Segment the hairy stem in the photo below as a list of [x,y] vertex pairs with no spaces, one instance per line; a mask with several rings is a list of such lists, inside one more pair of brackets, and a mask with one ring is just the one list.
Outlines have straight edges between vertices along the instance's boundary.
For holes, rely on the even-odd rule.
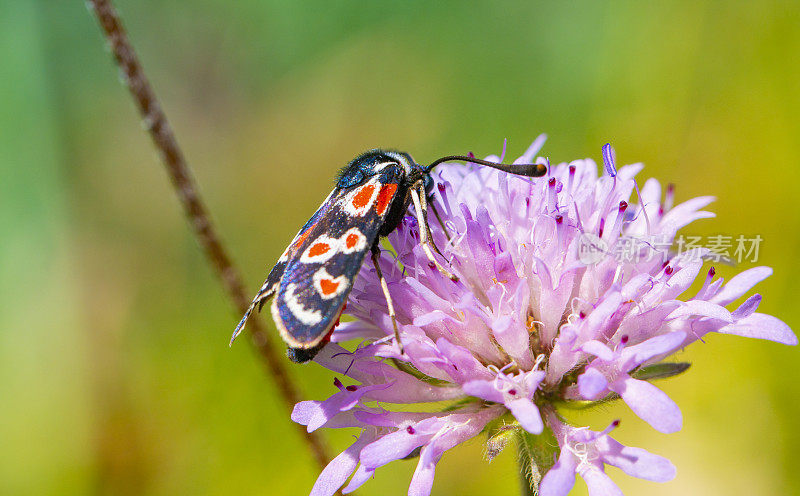
[[[90,0],[88,4],[96,16],[122,75],[122,79],[129,90],[148,132],[160,154],[176,193],[194,234],[202,248],[209,263],[220,278],[226,292],[241,315],[245,312],[250,302],[246,295],[242,281],[214,229],[206,208],[198,193],[186,161],[163,111],[154,93],[123,27],[120,19],[110,0]],[[291,379],[283,361],[283,357],[271,343],[258,319],[251,318],[249,328],[254,345],[267,372],[275,381],[286,408],[290,411],[300,398],[298,389]],[[306,433],[304,426],[296,425],[308,444],[317,463],[324,468],[330,460],[322,440],[317,433]]]
[[549,469],[554,465],[558,452],[558,444],[554,434],[550,427],[545,425],[542,433],[537,435],[529,433],[521,429],[517,431],[517,439],[518,459],[522,496],[538,496],[540,482]]

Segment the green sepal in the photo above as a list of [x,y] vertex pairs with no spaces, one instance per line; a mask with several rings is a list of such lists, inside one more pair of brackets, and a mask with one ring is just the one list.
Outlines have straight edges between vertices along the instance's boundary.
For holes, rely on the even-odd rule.
[[663,362],[642,367],[641,367],[632,373],[631,377],[641,380],[652,380],[669,378],[680,374],[688,370],[691,364],[687,362]]

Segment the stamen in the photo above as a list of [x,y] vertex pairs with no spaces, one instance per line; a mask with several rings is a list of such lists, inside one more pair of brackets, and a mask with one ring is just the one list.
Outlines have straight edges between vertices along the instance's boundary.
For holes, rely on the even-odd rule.
[[695,297],[697,299],[704,299],[707,292],[716,274],[716,270],[713,265],[709,270],[705,279],[703,285]]
[[567,187],[566,189],[567,193],[571,195],[572,191],[572,188],[576,171],[576,166],[574,165],[569,165],[569,169],[568,167],[569,173],[567,183]]
[[565,241],[566,234],[565,229],[563,223],[564,220],[562,215],[559,214],[555,216],[558,249],[560,253],[564,253],[566,240]]
[[623,200],[619,203],[618,213],[611,231],[610,237],[612,240],[618,237],[621,231],[621,230],[625,216],[625,212],[628,207],[628,203]]
[[553,212],[557,210],[556,185],[557,181],[555,177],[551,177],[548,181],[548,189],[547,198],[548,208],[548,212]]
[[669,183],[666,188],[664,200],[662,206],[662,211],[667,212],[672,209],[673,204],[674,200],[674,194],[675,186],[673,183]]
[[537,356],[532,370],[534,371],[538,370],[538,369],[542,362],[546,359],[546,355],[543,353]]

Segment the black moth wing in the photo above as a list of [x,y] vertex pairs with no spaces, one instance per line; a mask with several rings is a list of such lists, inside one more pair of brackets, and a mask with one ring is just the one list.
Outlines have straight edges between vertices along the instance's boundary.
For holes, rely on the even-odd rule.
[[405,202],[406,191],[404,170],[398,163],[391,162],[383,164],[360,184],[334,190],[320,216],[304,232],[289,255],[277,293],[271,307],[273,318],[285,342],[292,348],[309,349],[319,345],[328,334],[338,318],[351,289],[353,280],[360,269],[367,254],[376,242],[389,214],[397,199]]
[[252,301],[249,307],[235,329],[230,341],[231,345],[243,329],[247,320],[255,308],[261,309],[264,302],[273,296],[278,289],[280,281],[285,271],[287,264],[307,238],[310,229],[316,225],[319,219],[325,217],[334,205],[330,201],[334,194],[334,190],[295,236],[277,262],[270,271],[265,281]]

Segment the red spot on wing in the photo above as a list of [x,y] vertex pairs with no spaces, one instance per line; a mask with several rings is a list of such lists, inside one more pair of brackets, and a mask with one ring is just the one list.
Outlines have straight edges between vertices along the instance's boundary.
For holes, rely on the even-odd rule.
[[367,206],[372,196],[375,189],[375,184],[368,184],[361,187],[358,191],[354,196],[352,202],[353,207],[357,209],[361,209]]
[[376,210],[379,215],[383,215],[387,209],[391,202],[397,189],[397,184],[386,184],[381,187],[376,203]]
[[349,250],[350,249],[354,248],[358,243],[361,237],[354,233],[352,233],[347,236],[345,243],[346,241],[346,246]]
[[328,295],[335,294],[341,283],[327,278],[321,278],[320,281],[320,287],[324,295]]
[[308,253],[308,257],[313,257],[325,254],[330,250],[330,245],[325,242],[317,242],[310,247]]

